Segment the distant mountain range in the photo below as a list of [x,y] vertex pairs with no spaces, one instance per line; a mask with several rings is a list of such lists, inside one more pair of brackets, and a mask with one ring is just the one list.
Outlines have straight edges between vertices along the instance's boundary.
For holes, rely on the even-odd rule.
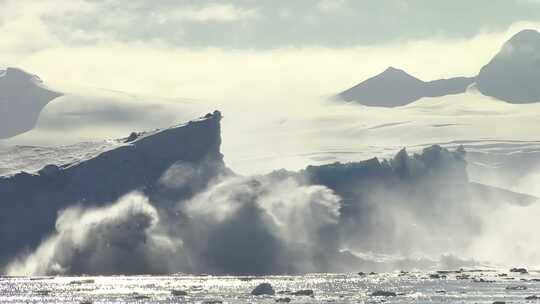
[[460,77],[448,79],[441,79],[427,82],[419,79],[402,70],[391,67],[380,74],[338,94],[337,98],[349,102],[353,101],[368,106],[395,107],[408,104],[425,97],[436,97],[464,93],[469,86],[473,85],[483,94],[511,103],[517,104],[539,102],[540,98],[540,47],[540,33],[535,30],[522,30],[505,43],[497,55],[486,65],[482,68],[476,77]]
[[[163,127],[180,119],[185,119],[209,109],[199,110],[195,104],[183,103],[131,102],[137,98],[98,93],[96,97],[80,96],[59,93],[47,87],[39,77],[17,68],[8,68],[0,71],[0,140],[14,137],[35,128],[39,118],[38,128],[49,135],[59,131],[82,134],[81,128],[100,127],[104,129],[122,129],[118,133],[122,134],[130,130],[142,128]],[[503,45],[499,53],[473,77],[462,77],[425,81],[417,78],[400,69],[390,67],[380,74],[338,94],[338,99],[350,102],[355,102],[369,106],[394,107],[406,105],[425,97],[436,97],[464,93],[469,87],[473,86],[484,95],[517,104],[540,102],[540,58],[540,33],[534,30],[524,30],[515,35]]]
[[383,72],[339,94],[340,97],[346,101],[355,101],[368,106],[374,106],[393,107],[405,105],[424,97],[435,97],[453,94],[464,93],[467,87],[474,82],[474,78],[469,78],[463,77],[448,79],[444,79],[427,82],[421,80],[400,69],[390,67]]

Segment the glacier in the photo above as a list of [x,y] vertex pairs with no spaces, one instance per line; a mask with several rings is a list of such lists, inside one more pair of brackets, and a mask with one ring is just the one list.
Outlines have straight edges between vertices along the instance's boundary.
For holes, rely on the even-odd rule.
[[[136,133],[118,141],[112,148],[92,157],[67,164],[46,166],[34,173],[23,172],[0,177],[0,194],[2,198],[0,220],[1,261],[7,274],[165,274],[178,272],[247,275],[323,272],[345,272],[353,267],[381,271],[399,269],[435,267],[451,252],[468,250],[476,237],[481,237],[484,223],[473,208],[502,208],[506,206],[527,206],[536,201],[535,197],[470,182],[467,172],[466,151],[461,145],[454,152],[435,144],[411,155],[404,148],[391,159],[371,159],[367,161],[309,166],[299,171],[279,170],[263,175],[240,176],[226,166],[221,151],[221,112],[215,111],[199,119],[167,129]],[[374,252],[402,256],[389,262],[369,259],[361,252]],[[471,265],[470,261],[451,258],[453,265]]]

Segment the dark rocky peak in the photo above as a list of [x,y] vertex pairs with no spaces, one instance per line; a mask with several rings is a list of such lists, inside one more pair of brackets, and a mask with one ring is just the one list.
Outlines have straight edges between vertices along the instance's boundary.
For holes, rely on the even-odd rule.
[[485,95],[490,96],[512,103],[531,103],[540,101],[540,86],[537,85],[540,81],[540,33],[535,30],[523,30],[515,35],[504,44],[501,49],[491,61],[482,68],[477,78],[477,86],[480,92]]

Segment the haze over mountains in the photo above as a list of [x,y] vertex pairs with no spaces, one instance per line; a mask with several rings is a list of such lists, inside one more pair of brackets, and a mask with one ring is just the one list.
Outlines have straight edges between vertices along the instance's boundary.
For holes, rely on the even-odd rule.
[[[23,140],[27,136],[32,137],[28,141],[37,144],[45,145],[50,144],[57,145],[63,141],[68,144],[88,140],[94,138],[113,138],[121,136],[134,130],[139,130],[165,127],[173,124],[177,121],[187,120],[199,114],[207,111],[199,109],[195,110],[195,106],[189,101],[183,100],[176,100],[172,101],[158,97],[143,97],[119,91],[82,86],[52,84],[18,68],[9,68],[0,71],[0,141],[15,137]],[[52,85],[55,90],[48,87]]]
[[[405,105],[426,97],[439,97],[447,95],[464,93],[470,85],[474,85],[483,94],[511,103],[532,103],[540,101],[540,89],[538,85],[540,81],[540,33],[535,30],[523,30],[516,34],[503,45],[501,49],[491,61],[481,69],[478,75],[474,77],[460,77],[448,79],[442,79],[426,82],[414,77],[402,70],[391,67],[380,74],[338,94],[338,98],[348,102],[353,101],[367,106],[396,107]],[[459,60],[459,58],[441,58],[441,60]]]
[[[19,142],[32,142],[36,145],[38,136],[60,139],[71,138],[73,134],[82,134],[98,128],[102,139],[108,132],[115,131],[112,135],[116,137],[136,129],[149,129],[153,127],[165,127],[179,120],[185,120],[200,113],[212,110],[211,106],[178,101],[168,102],[152,97],[136,97],[118,92],[99,90],[70,93],[68,87],[60,90],[67,92],[63,96],[46,88],[39,78],[18,69],[10,68],[0,78],[0,105],[3,109],[0,113],[0,138],[9,138],[26,132],[38,124],[37,132],[19,138]],[[534,30],[525,30],[516,34],[503,46],[498,54],[474,77],[460,77],[427,81],[421,80],[400,69],[390,67],[380,74],[361,83],[339,94],[339,98],[370,106],[393,107],[406,105],[424,98],[434,98],[451,95],[460,95],[472,86],[485,95],[512,103],[532,103],[540,100],[540,93],[536,85],[540,76],[539,58],[540,34]],[[70,143],[89,140],[89,136],[81,136]],[[229,109],[228,113],[236,113]]]
[[[495,99],[480,93],[479,83],[469,85],[470,78],[458,78],[428,82],[424,82],[392,67],[384,73],[384,77],[376,77],[365,86],[373,95],[388,96],[391,102],[406,103],[425,95],[453,94],[443,96],[425,97],[403,106],[392,108],[374,106],[360,107],[355,103],[329,103],[321,99],[286,97],[267,100],[256,98],[217,104],[214,100],[166,100],[158,98],[134,96],[116,91],[62,88],[64,95],[55,99],[44,108],[35,129],[2,141],[4,148],[0,149],[0,174],[39,170],[43,165],[85,159],[116,145],[116,140],[102,140],[118,138],[135,131],[162,128],[218,108],[223,110],[230,117],[223,123],[224,134],[232,134],[222,147],[229,165],[237,172],[244,174],[266,173],[279,168],[298,170],[312,164],[323,164],[333,161],[352,161],[373,157],[391,157],[394,152],[405,146],[415,150],[434,144],[445,144],[454,147],[454,142],[461,142],[474,151],[467,156],[474,170],[472,176],[474,180],[537,194],[532,184],[523,190],[521,180],[533,172],[539,164],[531,154],[536,152],[536,135],[540,130],[537,123],[540,116],[540,103],[514,104]],[[518,41],[519,46],[539,35],[536,31],[525,31],[526,35]],[[516,167],[511,163],[521,157],[520,171],[501,169]],[[475,86],[479,89],[456,94],[468,86]],[[7,120],[0,120],[0,128],[8,131]],[[34,112],[41,111],[40,102],[34,102]],[[25,121],[24,115],[15,121]],[[519,146],[512,141],[524,141]],[[492,145],[498,145],[498,150],[493,149]],[[490,144],[485,143],[486,139],[492,140]],[[510,81],[511,86],[519,85]]]
[[[199,101],[195,102],[178,100],[170,101],[152,97],[137,97],[119,92],[91,90],[69,94],[69,89],[61,89],[67,93],[57,99],[58,94],[46,90],[40,81],[37,86],[28,73],[23,77],[1,77],[0,82],[7,86],[7,79],[19,79],[19,84],[10,84],[8,89],[0,90],[2,104],[10,104],[9,108],[0,114],[5,116],[0,119],[0,138],[7,138],[19,135],[8,142],[27,145],[57,145],[96,140],[108,137],[119,137],[134,130],[141,130],[167,126],[177,121],[181,121],[216,108],[212,101]],[[423,98],[429,98],[445,103],[439,97],[458,96],[465,99],[478,98],[472,95],[462,95],[470,86],[474,87],[485,96],[493,96],[511,103],[533,102],[539,98],[534,85],[538,79],[538,69],[535,63],[540,33],[532,30],[526,30],[517,34],[505,44],[501,51],[489,64],[485,66],[477,77],[461,77],[428,81],[423,81],[396,68],[389,68],[382,73],[342,93],[341,97],[346,100],[355,101],[370,106],[395,107],[410,104]],[[300,119],[312,120],[315,115],[332,117],[347,112],[323,105],[317,105],[318,101],[311,101],[310,109],[304,113],[295,112],[294,116]],[[279,123],[293,121],[282,111],[272,110],[268,105],[254,105],[258,111],[265,112],[265,116],[257,119],[267,119],[270,128],[280,128]],[[226,104],[218,108],[238,117],[233,121],[247,120],[238,113],[248,111],[244,109],[236,110],[239,106],[230,102],[232,109]],[[366,129],[383,125],[394,124],[408,120],[382,122],[378,119],[373,125],[366,125]],[[41,96],[35,95],[38,89],[24,90],[20,88],[35,86],[42,89]],[[17,69],[10,69],[6,75],[16,75]],[[272,101],[288,104],[292,101],[285,99]],[[506,95],[501,95],[496,91],[503,87]],[[31,132],[26,132],[35,126],[37,120],[37,127]],[[511,55],[508,50],[515,50]],[[263,110],[260,106],[269,108]],[[311,116],[310,111],[316,114]]]

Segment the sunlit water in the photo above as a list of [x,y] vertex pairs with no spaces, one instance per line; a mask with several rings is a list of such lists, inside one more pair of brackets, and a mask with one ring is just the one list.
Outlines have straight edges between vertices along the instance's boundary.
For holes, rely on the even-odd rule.
[[[526,298],[535,295],[540,295],[540,272],[531,271],[527,274],[499,271],[478,271],[471,270],[446,273],[429,273],[423,272],[372,274],[317,274],[301,276],[233,277],[197,276],[128,276],[106,277],[0,277],[0,303],[271,303],[282,302],[301,303],[490,303],[501,301],[508,303],[524,303],[535,301]],[[253,296],[249,293],[254,287],[263,282],[269,282],[277,293],[273,296]],[[294,296],[293,291],[306,290],[313,290],[313,296]],[[394,292],[397,296],[373,296],[372,293],[379,290]],[[173,289],[187,292],[187,296],[176,296],[172,294]]]

